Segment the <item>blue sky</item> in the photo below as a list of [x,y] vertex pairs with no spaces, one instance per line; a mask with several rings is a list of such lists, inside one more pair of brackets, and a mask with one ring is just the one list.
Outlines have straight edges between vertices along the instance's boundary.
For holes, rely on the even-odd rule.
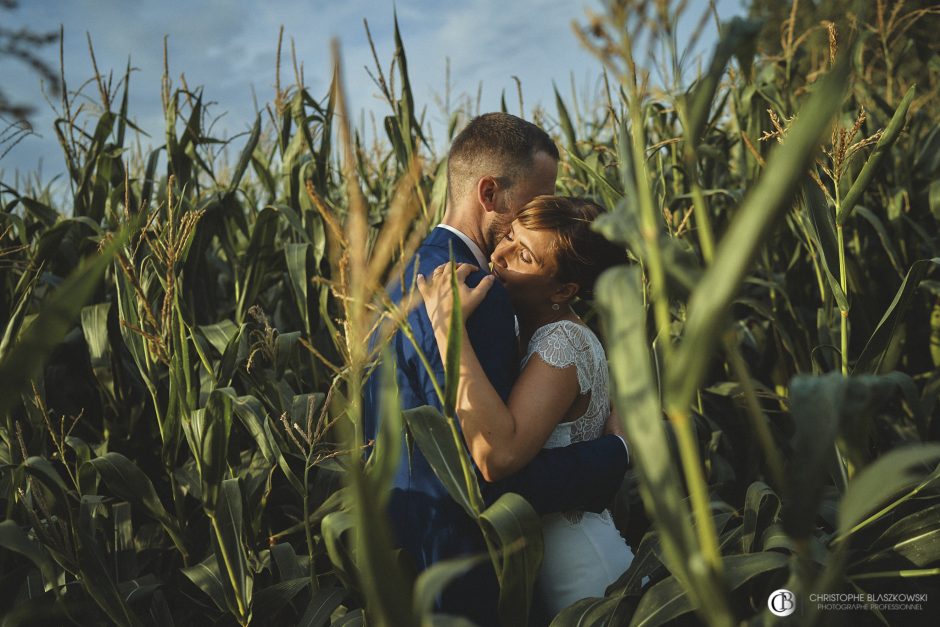
[[[162,122],[160,91],[164,35],[168,35],[170,75],[177,86],[182,72],[191,88],[203,85],[206,99],[217,103],[213,111],[226,114],[215,124],[216,135],[230,137],[247,129],[254,118],[254,97],[261,106],[273,99],[275,57],[279,27],[286,28],[281,82],[291,82],[290,39],[303,66],[306,82],[315,98],[326,93],[329,78],[331,37],[340,39],[346,88],[352,111],[374,112],[379,119],[388,111],[363,66],[374,65],[361,21],[368,18],[380,60],[386,69],[394,51],[392,17],[396,7],[407,55],[413,91],[419,111],[423,106],[439,134],[443,134],[445,116],[437,104],[444,91],[446,59],[450,58],[452,101],[462,96],[475,101],[480,84],[481,111],[498,109],[503,90],[511,112],[518,112],[514,75],[522,82],[527,117],[535,104],[542,104],[554,116],[553,80],[565,96],[570,96],[572,76],[579,96],[586,97],[596,88],[601,65],[580,45],[572,31],[571,21],[585,22],[585,9],[601,10],[600,0],[463,0],[456,2],[421,0],[282,0],[263,2],[234,0],[21,0],[18,10],[0,12],[6,28],[25,26],[38,31],[57,30],[61,23],[65,30],[65,75],[71,90],[93,75],[85,33],[91,34],[99,70],[121,76],[129,57],[137,71],[131,77],[130,115],[153,139],[141,138],[143,146],[161,144]],[[4,91],[11,101],[31,103],[37,110],[32,120],[37,134],[24,139],[0,160],[0,180],[12,184],[14,172],[35,172],[41,160],[44,181],[64,169],[63,160],[52,130],[54,115],[42,97],[38,76],[5,57],[0,63]],[[688,16],[680,27],[680,42],[684,41],[708,3],[703,0],[690,0]],[[743,13],[740,0],[717,0],[721,20]],[[709,51],[715,42],[714,24],[709,19],[699,48]],[[58,66],[58,46],[46,48],[44,57]],[[91,85],[85,92],[96,99],[97,90]]]

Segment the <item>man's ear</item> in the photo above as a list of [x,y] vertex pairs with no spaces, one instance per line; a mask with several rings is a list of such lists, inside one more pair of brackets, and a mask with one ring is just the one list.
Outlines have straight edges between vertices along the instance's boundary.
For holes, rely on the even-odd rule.
[[488,175],[480,178],[477,184],[478,201],[485,211],[491,212],[496,210],[496,198],[499,187],[498,183],[494,177]]

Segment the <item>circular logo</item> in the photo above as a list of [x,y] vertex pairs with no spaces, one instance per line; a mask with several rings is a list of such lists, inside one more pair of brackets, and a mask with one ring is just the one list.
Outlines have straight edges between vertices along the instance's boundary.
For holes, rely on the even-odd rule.
[[795,597],[793,593],[785,589],[778,589],[770,594],[767,604],[769,609],[774,615],[783,617],[791,615],[795,609]]

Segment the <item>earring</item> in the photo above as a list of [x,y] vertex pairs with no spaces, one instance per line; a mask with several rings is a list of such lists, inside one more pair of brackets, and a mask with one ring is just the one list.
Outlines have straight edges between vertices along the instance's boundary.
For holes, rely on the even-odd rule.
[[554,303],[552,306],[552,309],[556,311],[557,311],[561,308],[560,307],[558,303]]

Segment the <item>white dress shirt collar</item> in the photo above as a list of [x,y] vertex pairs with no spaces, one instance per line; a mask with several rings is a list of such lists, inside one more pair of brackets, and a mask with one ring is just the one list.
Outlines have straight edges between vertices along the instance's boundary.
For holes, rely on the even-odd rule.
[[456,235],[469,249],[477,261],[478,266],[481,270],[488,271],[489,267],[489,263],[479,246],[466,235],[452,226],[443,224],[439,224],[436,228],[441,228],[449,231]]

